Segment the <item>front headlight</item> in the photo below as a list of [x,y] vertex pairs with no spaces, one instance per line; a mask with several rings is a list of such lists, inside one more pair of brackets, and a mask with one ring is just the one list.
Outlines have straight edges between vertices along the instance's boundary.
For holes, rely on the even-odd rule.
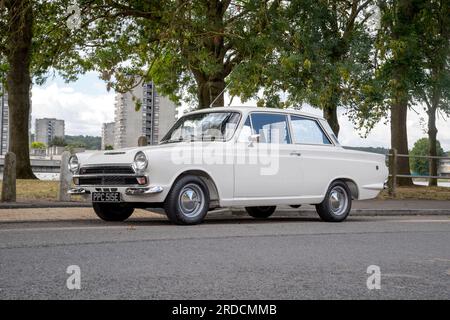
[[147,168],[148,162],[146,155],[142,151],[138,151],[140,152],[137,152],[134,158],[133,167],[134,168],[136,172],[141,172]]
[[78,159],[76,155],[72,155],[69,159],[68,164],[69,171],[73,174],[75,174],[78,170],[80,165]]

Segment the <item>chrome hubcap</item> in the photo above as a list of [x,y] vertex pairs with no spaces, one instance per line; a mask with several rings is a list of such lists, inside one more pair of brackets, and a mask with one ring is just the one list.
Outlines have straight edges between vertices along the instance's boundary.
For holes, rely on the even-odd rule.
[[344,188],[340,186],[336,186],[331,190],[329,198],[329,205],[333,214],[337,215],[341,215],[346,211],[348,204],[348,197],[347,193]]
[[179,206],[182,213],[186,216],[190,217],[194,217],[198,215],[202,211],[204,204],[204,194],[202,190],[198,185],[194,184],[188,184],[184,186],[180,193],[179,202]]

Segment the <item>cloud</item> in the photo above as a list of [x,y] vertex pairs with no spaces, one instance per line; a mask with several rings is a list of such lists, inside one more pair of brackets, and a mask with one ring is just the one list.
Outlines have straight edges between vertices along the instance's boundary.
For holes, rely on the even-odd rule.
[[108,93],[104,90],[98,89],[99,94],[90,93],[86,93],[76,90],[69,85],[61,84],[55,81],[45,86],[34,86],[32,90],[32,125],[34,133],[34,124],[36,118],[50,117],[65,120],[65,133],[69,135],[88,135],[101,136],[101,126],[103,122],[109,122],[114,120],[114,92]]

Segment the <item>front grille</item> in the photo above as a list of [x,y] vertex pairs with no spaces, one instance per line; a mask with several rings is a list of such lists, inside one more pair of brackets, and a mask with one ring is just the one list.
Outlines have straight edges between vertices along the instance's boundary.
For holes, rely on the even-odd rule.
[[85,167],[80,169],[80,174],[133,174],[135,173],[131,166],[96,166],[94,167]]
[[101,177],[79,177],[79,184],[82,185],[106,185],[110,186],[129,185],[138,185],[137,177],[115,176],[105,176]]

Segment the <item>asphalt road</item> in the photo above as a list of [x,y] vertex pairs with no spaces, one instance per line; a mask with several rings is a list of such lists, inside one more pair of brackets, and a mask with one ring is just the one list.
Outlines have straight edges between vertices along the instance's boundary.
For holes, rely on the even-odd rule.
[[[380,299],[450,299],[450,216],[412,216],[407,217],[350,217],[346,222],[337,224],[320,222],[314,218],[273,218],[263,222],[244,218],[235,219],[225,218],[208,219],[203,225],[186,227],[171,225],[163,219],[145,219],[116,224],[99,221],[19,223],[0,223],[0,299],[138,299]],[[69,290],[65,284],[70,275],[65,272],[69,265],[79,265],[81,273],[81,289]],[[368,290],[366,283],[368,277],[367,268],[371,265],[379,266],[381,273],[381,289]]]

